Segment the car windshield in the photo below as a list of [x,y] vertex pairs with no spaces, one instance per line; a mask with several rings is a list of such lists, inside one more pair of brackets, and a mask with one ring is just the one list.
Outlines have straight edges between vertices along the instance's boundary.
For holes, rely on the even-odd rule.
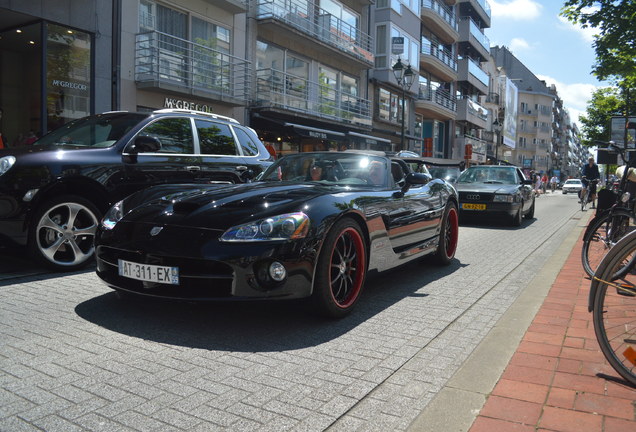
[[429,166],[428,169],[429,172],[433,178],[438,178],[443,179],[449,182],[454,183],[457,179],[460,173],[459,168],[448,167],[438,166]]
[[259,177],[258,181],[267,181],[300,182],[341,185],[355,185],[373,187],[386,187],[388,183],[388,159],[381,157],[359,153],[345,152],[320,152],[318,153],[302,153],[285,156],[274,163]]
[[576,185],[581,184],[581,181],[579,180],[568,180],[567,179],[566,184],[571,185]]
[[515,168],[513,167],[507,167],[489,166],[487,167],[471,167],[464,171],[458,178],[457,183],[481,183],[504,184],[518,184]]
[[92,147],[97,148],[110,147],[143,119],[147,115],[134,113],[109,113],[86,117],[72,121],[49,133],[34,143],[34,145],[47,146],[80,147]]

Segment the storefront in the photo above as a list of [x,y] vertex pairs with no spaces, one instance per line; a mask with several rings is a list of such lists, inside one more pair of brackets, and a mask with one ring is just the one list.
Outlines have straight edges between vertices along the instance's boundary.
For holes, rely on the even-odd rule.
[[[70,6],[65,11],[56,10],[43,2],[13,2],[12,10],[0,8],[0,107],[2,111],[0,122],[0,131],[9,147],[29,145],[40,136],[70,121],[93,113],[109,110],[111,105],[111,65],[112,41],[110,36],[111,24],[112,2],[96,0]],[[97,44],[95,37],[97,22],[89,17],[95,17],[98,10],[105,12],[99,27],[104,29]],[[95,60],[98,53],[100,58],[100,80],[103,85],[98,86],[95,74]]]

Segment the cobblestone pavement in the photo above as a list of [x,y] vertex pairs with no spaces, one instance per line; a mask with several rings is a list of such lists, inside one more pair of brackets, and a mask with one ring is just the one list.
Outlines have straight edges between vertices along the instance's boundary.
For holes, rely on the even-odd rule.
[[535,217],[518,229],[494,224],[467,224],[460,227],[460,243],[454,264],[440,269],[420,260],[391,272],[371,276],[360,304],[351,316],[337,322],[315,319],[300,302],[196,304],[141,301],[121,301],[89,271],[67,275],[39,274],[0,281],[0,430],[95,431],[210,431],[214,430],[311,431],[404,431],[447,382],[521,292],[528,287],[527,283],[579,221],[576,197],[556,194],[538,198]]

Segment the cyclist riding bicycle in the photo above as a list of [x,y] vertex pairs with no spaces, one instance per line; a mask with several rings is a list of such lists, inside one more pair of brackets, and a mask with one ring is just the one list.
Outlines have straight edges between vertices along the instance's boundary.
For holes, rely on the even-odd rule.
[[590,200],[588,200],[592,202],[592,208],[595,208],[594,201],[596,198],[596,185],[600,178],[600,174],[598,166],[595,162],[594,157],[590,156],[588,160],[588,164],[584,165],[581,172],[582,176],[581,181],[583,186],[582,187],[580,195],[581,201],[585,197],[588,185],[590,189]]

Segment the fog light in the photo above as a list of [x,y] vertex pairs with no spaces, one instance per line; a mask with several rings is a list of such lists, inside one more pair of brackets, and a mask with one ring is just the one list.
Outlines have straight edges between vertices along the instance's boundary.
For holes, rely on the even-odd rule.
[[271,278],[275,281],[279,282],[285,279],[286,275],[286,271],[284,266],[280,263],[278,262],[274,262],[270,264],[269,269],[269,274]]

